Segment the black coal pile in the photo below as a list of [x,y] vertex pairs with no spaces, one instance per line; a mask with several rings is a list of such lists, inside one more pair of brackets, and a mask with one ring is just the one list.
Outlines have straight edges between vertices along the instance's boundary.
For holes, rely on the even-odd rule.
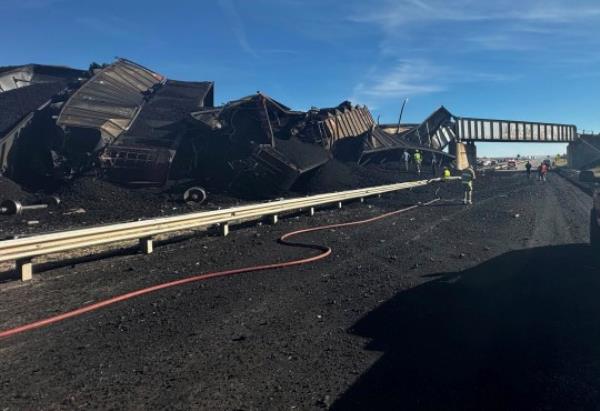
[[126,216],[130,210],[135,210],[136,213],[144,212],[145,207],[152,209],[160,208],[164,200],[164,196],[155,193],[147,190],[132,190],[112,184],[96,177],[86,176],[74,180],[63,186],[58,189],[57,193],[67,207],[73,206],[82,207],[88,211],[105,210]]
[[423,172],[421,177],[411,172],[404,172],[403,167],[399,162],[390,162],[382,165],[378,164],[368,164],[363,166],[350,162],[344,162],[334,159],[332,159],[323,166],[311,173],[301,180],[293,187],[293,191],[304,194],[319,193],[348,190],[358,188],[389,184],[407,181],[412,181],[432,176],[426,172]]
[[53,83],[41,83],[0,93],[0,136],[7,132],[29,113],[35,110],[65,87],[62,83],[55,82]]
[[183,210],[187,211],[202,210],[234,205],[241,202],[236,199],[222,194],[211,195],[206,203],[199,204],[191,202],[187,203],[183,202],[178,192],[172,193],[158,190],[153,188],[141,189],[133,189],[113,184],[97,177],[87,176],[74,180],[70,183],[61,187],[57,192],[62,201],[63,210],[82,208],[89,212],[112,221],[128,220],[176,213]]
[[17,184],[11,180],[4,178],[0,176],[0,201],[7,200],[9,199],[26,203],[32,200],[35,196],[32,194],[25,191]]
[[[53,193],[61,199],[61,203],[45,210],[27,211],[20,215],[0,215],[0,239],[36,233],[93,226],[110,223],[124,222],[192,212],[223,208],[244,204],[242,200],[221,193],[210,193],[205,203],[183,202],[180,193],[166,192],[151,188],[143,189],[133,189],[113,184],[102,179],[92,176],[82,176],[58,187]],[[15,183],[0,176],[0,200],[5,199],[18,200],[25,204],[36,203],[48,195],[43,192],[29,193],[23,190]]]

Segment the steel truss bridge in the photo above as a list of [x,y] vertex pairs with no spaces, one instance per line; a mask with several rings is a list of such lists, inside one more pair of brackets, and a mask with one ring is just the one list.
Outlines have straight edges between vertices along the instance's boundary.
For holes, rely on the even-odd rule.
[[442,106],[428,117],[425,121],[404,133],[405,138],[413,143],[428,145],[434,149],[442,150],[451,142],[529,142],[552,143],[569,143],[579,139],[576,126],[567,124],[491,119],[486,119],[454,116]]

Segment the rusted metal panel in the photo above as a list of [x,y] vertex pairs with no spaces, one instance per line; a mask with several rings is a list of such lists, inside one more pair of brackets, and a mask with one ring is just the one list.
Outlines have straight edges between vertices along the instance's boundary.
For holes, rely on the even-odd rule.
[[366,107],[355,107],[343,110],[336,109],[328,115],[332,116],[325,119],[320,122],[323,132],[321,137],[331,139],[333,143],[341,139],[351,137],[356,137],[361,135],[368,131],[374,124],[371,115]]
[[100,70],[87,82],[74,93],[64,106],[57,121],[57,125],[64,127],[87,128],[98,129],[105,140],[111,141],[117,138],[120,134],[129,129],[144,103],[146,96],[151,93],[154,87],[165,81],[163,76],[127,60],[120,59],[114,63]]

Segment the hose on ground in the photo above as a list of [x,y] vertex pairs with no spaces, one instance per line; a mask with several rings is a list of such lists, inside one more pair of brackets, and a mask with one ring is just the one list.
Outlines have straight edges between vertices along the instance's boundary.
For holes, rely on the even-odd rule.
[[320,251],[319,254],[305,258],[254,266],[245,267],[196,275],[177,280],[167,282],[136,290],[119,295],[60,314],[9,329],[0,332],[0,339],[9,337],[76,317],[121,302],[169,288],[225,276],[290,267],[314,262],[326,258],[333,252],[329,246],[289,241],[289,238],[303,234],[336,228],[340,228],[365,224],[380,220],[414,209],[420,206],[427,206],[441,200],[437,198],[433,200],[382,214],[366,219],[348,222],[325,225],[292,231],[283,235],[278,239],[279,243],[288,246],[312,249]]

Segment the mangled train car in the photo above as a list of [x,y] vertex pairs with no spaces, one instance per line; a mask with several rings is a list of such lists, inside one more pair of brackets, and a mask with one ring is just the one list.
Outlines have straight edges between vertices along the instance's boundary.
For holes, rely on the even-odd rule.
[[369,110],[366,106],[353,106],[350,102],[346,101],[333,108],[315,109],[308,112],[306,126],[300,133],[300,138],[321,144],[329,150],[337,158],[344,161],[351,161],[363,164],[398,159],[402,151],[419,149],[428,152],[436,152],[443,156],[447,154],[442,152],[443,146],[428,145],[409,137],[413,131],[418,131],[420,126],[406,128],[402,133],[393,132],[388,128],[381,127],[375,123]]
[[[42,83],[0,94],[0,101],[5,100],[14,92],[22,93],[44,85],[43,93],[36,93],[37,101],[33,101],[13,117],[20,118],[18,123],[5,128],[0,136],[0,171],[5,175],[24,184],[41,183],[48,179],[68,178],[78,173],[94,170],[114,181],[133,184],[164,185],[168,171],[168,166],[174,157],[176,142],[164,137],[169,126],[181,120],[191,112],[207,104],[212,105],[212,83],[187,83],[182,87],[181,82],[170,81],[158,74],[125,59],[119,59],[115,63],[95,70],[66,87],[50,87],[50,83]],[[30,162],[30,158],[39,158],[40,161]],[[41,106],[37,106],[40,101],[44,101]]]
[[0,174],[8,175],[16,180],[33,183],[38,178],[30,178],[29,170],[34,170],[34,174],[47,174],[53,169],[52,153],[56,148],[57,139],[44,137],[55,135],[53,115],[57,114],[56,104],[63,99],[68,89],[78,86],[86,77],[89,72],[63,67],[30,64],[23,66],[0,67]]
[[[435,151],[444,147],[430,143],[444,127],[437,125],[424,131],[422,125],[401,134],[388,132],[375,123],[367,107],[344,102],[337,107],[296,111],[261,93],[235,100],[218,107],[214,107],[214,84],[208,81],[198,82],[172,80],[129,60],[119,59],[110,65],[96,66],[85,72],[69,69],[53,73],[54,78],[36,66],[31,70],[21,68],[21,79],[10,84],[0,71],[0,79],[8,90],[0,94],[0,101],[10,105],[27,95],[27,104],[21,104],[0,123],[0,173],[27,185],[40,185],[86,173],[93,173],[112,182],[133,187],[167,187],[196,184],[218,191],[231,191],[261,196],[292,189],[297,181],[318,169],[332,158],[361,163],[397,158],[402,150],[420,148]],[[429,145],[421,141],[422,134],[429,136]]]
[[191,114],[192,120],[188,120],[190,137],[185,141],[196,155],[187,157],[187,162],[183,157],[188,151],[184,151],[180,159],[176,159],[174,166],[174,173],[193,175],[208,186],[231,187],[237,191],[260,192],[290,189],[300,176],[324,164],[329,158],[328,152],[322,147],[302,141],[297,137],[297,127],[304,117],[304,113],[294,111],[264,94],[257,94],[233,101],[221,107],[196,112]]
[[112,181],[133,186],[161,186],[167,183],[170,166],[176,154],[182,135],[179,131],[179,123],[193,111],[213,104],[213,84],[209,82],[194,83],[174,81],[127,60],[121,59],[97,72],[94,76],[74,93],[65,104],[57,120],[57,125],[64,130],[66,146],[71,148],[70,158],[80,164],[85,164],[90,153],[94,153],[91,159],[104,177]]

